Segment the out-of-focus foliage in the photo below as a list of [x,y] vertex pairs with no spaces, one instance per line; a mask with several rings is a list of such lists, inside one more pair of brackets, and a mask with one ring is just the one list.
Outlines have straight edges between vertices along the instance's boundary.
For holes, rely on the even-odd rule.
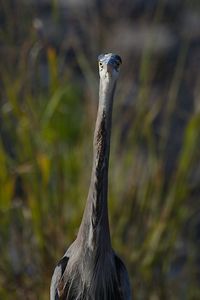
[[49,289],[51,277],[55,264],[75,237],[80,223],[89,185],[92,156],[92,141],[98,96],[98,76],[96,58],[100,52],[109,51],[120,53],[123,63],[114,105],[112,141],[109,180],[109,201],[111,233],[114,247],[123,258],[128,268],[135,299],[153,300],[200,299],[200,253],[200,211],[200,72],[200,14],[198,1],[127,1],[92,1],[58,1],[2,0],[0,14],[0,77],[1,81],[0,142],[0,299],[49,299]]

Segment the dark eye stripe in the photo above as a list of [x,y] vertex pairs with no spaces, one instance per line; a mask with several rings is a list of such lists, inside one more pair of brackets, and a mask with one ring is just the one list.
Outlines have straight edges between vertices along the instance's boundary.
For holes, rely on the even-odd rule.
[[120,56],[119,55],[115,55],[115,59],[117,59],[118,60],[120,64],[122,64],[122,60]]

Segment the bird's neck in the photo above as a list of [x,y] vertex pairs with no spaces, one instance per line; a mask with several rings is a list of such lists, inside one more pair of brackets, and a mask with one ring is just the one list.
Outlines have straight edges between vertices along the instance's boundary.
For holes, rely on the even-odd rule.
[[109,226],[107,198],[108,188],[108,170],[109,164],[110,142],[111,131],[112,111],[113,98],[115,87],[115,83],[111,84],[111,83],[100,80],[99,95],[99,104],[93,142],[93,163],[91,179],[89,191],[86,205],[81,225],[78,236],[85,243],[87,243],[88,247],[94,250],[96,245],[101,246],[109,250],[111,247]]

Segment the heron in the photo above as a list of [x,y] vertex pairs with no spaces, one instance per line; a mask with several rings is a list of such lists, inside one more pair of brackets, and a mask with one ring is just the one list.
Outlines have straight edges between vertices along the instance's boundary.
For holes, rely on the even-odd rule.
[[50,297],[51,300],[131,300],[131,292],[128,274],[127,270],[124,264],[112,248],[109,225],[107,196],[108,192],[108,173],[110,148],[111,126],[113,99],[122,61],[119,55],[109,53],[99,55],[98,60],[100,81],[99,86],[99,102],[93,142],[93,162],[91,178],[87,200],[80,227],[76,239],[69,247],[64,255],[56,266],[51,280]]

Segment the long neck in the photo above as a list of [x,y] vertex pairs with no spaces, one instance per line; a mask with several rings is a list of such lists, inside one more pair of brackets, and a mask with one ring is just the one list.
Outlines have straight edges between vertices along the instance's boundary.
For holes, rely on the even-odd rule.
[[111,130],[112,112],[113,98],[115,87],[115,83],[100,79],[99,94],[99,104],[93,142],[93,163],[90,186],[86,205],[83,217],[79,231],[78,238],[82,240],[82,243],[87,243],[88,248],[94,249],[98,244],[98,247],[105,247],[109,249],[111,246],[110,237],[108,215],[107,197],[108,187],[108,168],[109,164],[110,142]]

